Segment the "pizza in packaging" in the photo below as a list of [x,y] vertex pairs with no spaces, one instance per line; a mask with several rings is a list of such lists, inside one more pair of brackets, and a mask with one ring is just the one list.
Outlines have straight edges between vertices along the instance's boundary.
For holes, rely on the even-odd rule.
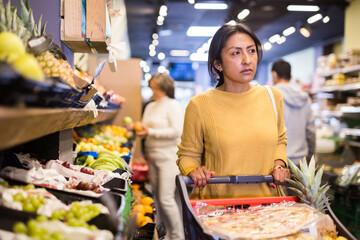
[[[198,219],[205,233],[219,238],[232,240],[239,239],[275,239],[279,240],[284,239],[319,239],[324,235],[335,230],[335,226],[331,218],[327,215],[322,213],[306,204],[291,202],[285,202],[262,206],[250,207],[246,209],[233,209],[230,211],[227,209],[221,209],[217,206],[210,206],[204,203],[199,202],[195,207],[195,212],[199,213]],[[206,210],[201,210],[206,208]]]

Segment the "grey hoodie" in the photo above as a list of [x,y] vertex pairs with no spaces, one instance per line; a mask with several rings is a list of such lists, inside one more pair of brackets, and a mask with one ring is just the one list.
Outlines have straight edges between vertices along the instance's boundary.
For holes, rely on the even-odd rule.
[[316,143],[315,134],[314,117],[311,108],[311,100],[307,93],[303,92],[299,87],[293,84],[289,83],[280,83],[275,85],[276,88],[280,90],[283,96],[284,108],[284,119],[287,130],[288,145],[287,146],[287,157],[291,160],[296,164],[299,164],[300,159],[304,157],[311,157],[315,152],[315,141]]

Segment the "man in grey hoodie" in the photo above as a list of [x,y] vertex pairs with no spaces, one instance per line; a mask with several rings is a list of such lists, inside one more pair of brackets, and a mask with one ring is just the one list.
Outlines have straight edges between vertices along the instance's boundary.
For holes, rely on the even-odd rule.
[[284,108],[284,119],[287,130],[288,143],[287,148],[287,157],[298,165],[300,160],[306,156],[308,163],[315,152],[315,134],[314,117],[311,108],[311,100],[308,94],[304,92],[296,85],[290,83],[291,77],[291,67],[289,63],[283,60],[278,60],[273,64],[272,69],[273,81],[276,88],[280,90],[283,96]]

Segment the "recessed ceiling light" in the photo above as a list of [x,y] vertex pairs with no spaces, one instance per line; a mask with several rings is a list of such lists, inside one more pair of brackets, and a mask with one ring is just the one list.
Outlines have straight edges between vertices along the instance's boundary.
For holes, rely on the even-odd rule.
[[157,21],[160,21],[162,22],[166,19],[162,16],[158,16]]
[[195,3],[195,0],[188,0],[188,3],[193,4]]
[[161,65],[161,66],[158,67],[158,71],[159,73],[163,73],[166,72],[167,68],[166,70],[166,67]]
[[144,72],[146,73],[150,71],[150,67],[148,66],[144,66],[143,69]]
[[152,43],[155,47],[156,46],[159,44],[159,41],[155,39],[152,41]]
[[140,63],[140,67],[142,67],[142,68],[146,66],[147,66],[147,62],[143,60],[141,60]]
[[270,42],[266,42],[265,44],[264,42],[264,50],[268,50],[267,51],[271,49],[272,48],[272,44]]
[[160,60],[164,60],[166,56],[165,55],[163,52],[159,52],[161,53],[158,53],[158,59]]
[[300,33],[305,37],[307,38],[310,37],[311,33],[310,34],[310,29],[307,27],[301,27],[300,29]]
[[269,38],[269,42],[272,43],[274,43],[279,40],[277,39],[280,39],[280,35],[278,34],[276,34],[274,35]]
[[154,40],[158,39],[158,34],[157,33],[153,33],[152,36],[152,37]]
[[149,48],[150,51],[155,50],[155,47],[152,43],[151,45],[150,43]]
[[153,57],[154,56],[156,55],[156,51],[154,50],[150,50],[149,52],[149,56]]
[[318,6],[314,5],[288,5],[287,10],[290,11],[303,11],[314,12],[319,11],[320,8]]
[[228,7],[229,6],[225,3],[195,3],[194,6],[195,9],[203,9],[218,10],[227,9]]
[[179,57],[185,57],[189,56],[190,52],[187,50],[171,50],[170,52],[170,56]]
[[144,76],[145,80],[148,81],[151,79],[151,74],[150,73],[146,73]]
[[243,9],[237,16],[238,19],[241,20],[245,19],[250,13],[250,10],[248,9]]
[[288,36],[292,34],[296,31],[296,28],[292,26],[288,28],[283,31],[283,35],[286,36]]
[[156,22],[158,26],[159,26],[163,25],[163,21],[156,20],[158,21]]
[[307,22],[310,24],[314,23],[321,19],[322,19],[322,15],[319,13],[317,14],[312,16],[307,19]]
[[277,41],[277,42],[279,45],[285,42],[286,41],[286,37],[285,36],[281,36]]
[[167,16],[167,6],[166,5],[162,5],[160,8],[159,13],[160,16]]
[[191,26],[187,31],[187,36],[196,37],[208,37],[213,36],[220,27],[216,26]]

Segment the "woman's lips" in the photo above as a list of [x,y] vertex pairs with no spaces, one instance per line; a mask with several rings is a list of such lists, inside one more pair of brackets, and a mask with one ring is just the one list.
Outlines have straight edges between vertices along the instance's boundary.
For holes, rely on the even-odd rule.
[[244,69],[246,70],[241,71],[241,73],[248,74],[250,74],[252,71],[252,69]]

